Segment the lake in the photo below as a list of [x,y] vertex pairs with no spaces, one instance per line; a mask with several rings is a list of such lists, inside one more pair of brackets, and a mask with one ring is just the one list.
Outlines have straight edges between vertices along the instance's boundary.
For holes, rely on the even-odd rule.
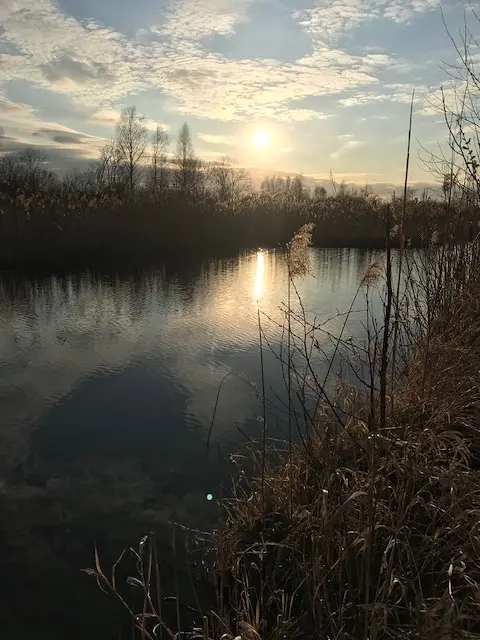
[[[216,498],[227,489],[233,466],[228,455],[237,452],[247,438],[261,437],[262,416],[258,307],[261,319],[269,437],[282,438],[286,436],[285,389],[278,353],[282,342],[283,305],[287,300],[287,273],[285,256],[279,251],[245,253],[233,259],[185,260],[142,272],[109,274],[80,273],[34,278],[4,273],[0,279],[0,513],[1,549],[0,568],[5,594],[0,607],[3,640],[27,638],[118,640],[120,619],[117,608],[80,569],[92,566],[94,539],[107,565],[124,546],[133,545],[150,529],[166,532],[170,521],[207,529],[214,525],[217,515]],[[361,250],[311,249],[311,274],[296,283],[306,315],[318,318],[333,335],[342,327],[344,317],[335,314],[347,311],[367,268],[379,254]],[[333,342],[325,333],[314,362],[320,376],[326,369],[325,355],[333,351]],[[176,567],[167,533],[159,542],[166,570]],[[348,324],[349,335],[358,340],[363,335],[362,313]],[[365,306],[361,292],[353,308],[360,310]],[[293,292],[292,307],[297,312],[302,308]]]

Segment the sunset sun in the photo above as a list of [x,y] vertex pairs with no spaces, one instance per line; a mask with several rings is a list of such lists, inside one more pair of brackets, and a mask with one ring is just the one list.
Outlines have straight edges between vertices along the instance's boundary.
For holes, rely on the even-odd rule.
[[253,138],[253,144],[255,148],[260,149],[265,149],[270,146],[270,136],[267,132],[262,130],[259,130],[254,133]]

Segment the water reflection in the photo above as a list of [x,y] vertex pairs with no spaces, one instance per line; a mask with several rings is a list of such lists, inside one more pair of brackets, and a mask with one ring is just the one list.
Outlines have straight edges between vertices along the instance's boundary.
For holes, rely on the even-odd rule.
[[[89,599],[94,587],[80,584],[78,569],[91,559],[91,540],[103,540],[105,548],[126,546],[151,526],[158,530],[173,518],[200,528],[215,520],[214,501],[207,502],[205,495],[216,494],[229,469],[223,455],[237,447],[244,433],[257,435],[261,406],[254,387],[259,381],[257,300],[261,311],[262,329],[273,348],[278,347],[287,287],[287,271],[283,255],[262,250],[229,260],[164,265],[162,269],[128,275],[100,276],[87,273],[36,280],[6,277],[0,280],[0,476],[2,482],[0,527],[4,533],[5,558],[0,571],[13,579],[9,603],[3,605],[2,616],[44,593],[50,608],[41,601],[32,610],[32,629],[50,629],[54,637],[119,638],[109,618],[101,631],[96,625],[94,605],[82,603],[82,622],[78,629],[71,629],[72,603],[78,608],[78,593]],[[373,255],[360,251],[312,250],[312,274],[296,283],[307,313],[324,320],[347,308]],[[276,355],[265,349],[264,360],[269,400],[281,393],[283,381]],[[226,373],[232,373],[223,385],[212,435],[211,454],[206,458],[206,439],[218,388]],[[271,408],[270,425],[280,433],[282,418]],[[39,591],[25,595],[25,575]],[[333,333],[343,320],[332,319],[328,325]],[[360,334],[362,327],[359,321],[349,332]],[[16,638],[23,637],[15,619]],[[103,612],[104,599],[98,605]]]
[[256,272],[255,277],[254,294],[255,300],[259,301],[262,296],[264,284],[264,254],[261,250],[257,252]]

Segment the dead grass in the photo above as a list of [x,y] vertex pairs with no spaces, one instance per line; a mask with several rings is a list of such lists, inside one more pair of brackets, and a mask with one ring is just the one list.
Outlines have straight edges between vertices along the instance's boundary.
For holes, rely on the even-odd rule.
[[[161,599],[155,586],[150,538],[137,555],[139,577],[127,579],[144,593],[143,608],[129,610],[142,638],[172,637],[233,640],[315,638],[322,640],[449,640],[480,638],[480,244],[478,238],[471,244],[424,251],[420,263],[406,259],[406,285],[397,288],[401,295],[393,301],[399,352],[393,358],[391,335],[386,342],[389,366],[380,381],[387,388],[378,389],[380,367],[384,365],[377,346],[386,333],[379,326],[368,336],[373,375],[365,391],[339,383],[337,397],[319,406],[297,443],[286,442],[283,451],[252,450],[244,459],[249,468],[235,483],[231,498],[223,502],[221,523],[208,544],[213,560],[210,573],[216,588],[216,608],[198,615],[199,627],[188,633],[170,631],[161,616]],[[97,567],[92,572],[102,587],[118,596],[115,579],[106,578],[96,557]],[[375,279],[367,278],[362,287],[383,287],[377,264]],[[387,412],[379,419],[381,397]],[[142,556],[148,546],[148,561]],[[251,474],[252,463],[258,472]]]
[[[222,615],[232,629],[241,630],[241,622],[247,622],[261,638],[319,638],[327,640],[406,638],[432,639],[477,637],[480,632],[480,275],[475,255],[452,251],[442,258],[442,270],[456,268],[456,278],[449,286],[443,279],[441,296],[429,280],[429,305],[436,295],[436,307],[401,376],[395,376],[395,388],[389,390],[391,405],[385,429],[372,420],[368,398],[354,397],[355,417],[350,417],[342,431],[323,411],[322,424],[310,429],[303,442],[294,446],[289,461],[281,456],[266,469],[262,486],[259,480],[240,481],[233,499],[225,505],[225,521],[215,534],[216,564]],[[429,265],[438,269],[438,255]]]

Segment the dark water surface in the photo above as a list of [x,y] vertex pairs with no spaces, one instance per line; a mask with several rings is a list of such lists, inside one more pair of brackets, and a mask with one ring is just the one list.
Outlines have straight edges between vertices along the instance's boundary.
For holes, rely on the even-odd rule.
[[[258,297],[265,334],[275,351],[282,335],[274,320],[282,321],[281,305],[288,298],[285,258],[276,252],[252,253],[230,260],[214,260],[189,264],[167,264],[161,269],[128,275],[100,276],[87,273],[34,279],[4,274],[0,281],[0,573],[3,585],[0,612],[1,638],[7,640],[28,638],[109,640],[118,639],[119,611],[79,569],[91,565],[94,539],[108,561],[124,546],[132,545],[148,530],[166,531],[170,520],[205,529],[214,525],[216,514],[215,500],[207,502],[207,492],[216,496],[229,479],[228,453],[235,452],[247,436],[259,436],[261,404],[254,387],[260,383],[259,339],[256,301]],[[297,284],[307,313],[325,319],[347,310],[367,267],[375,257],[370,251],[312,249],[312,274]],[[271,351],[264,354],[268,398],[275,404],[275,393],[281,396],[283,385],[280,364]],[[206,444],[219,384],[230,371],[222,386],[208,456]],[[271,410],[269,428],[281,437],[284,432],[280,411]],[[161,552],[167,568],[174,565],[167,534]],[[343,320],[333,318],[328,327],[335,334]],[[352,334],[362,335],[360,319],[349,328]],[[327,338],[323,349],[332,349]]]

